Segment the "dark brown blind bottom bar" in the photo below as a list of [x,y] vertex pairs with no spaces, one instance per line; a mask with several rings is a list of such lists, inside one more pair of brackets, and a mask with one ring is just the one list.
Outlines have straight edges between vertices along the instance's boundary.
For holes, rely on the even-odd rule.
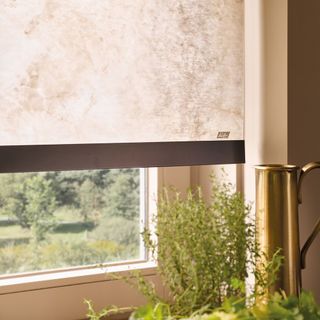
[[162,142],[140,143],[95,144],[40,145],[6,146],[0,146],[0,173],[17,172],[56,171],[69,170],[94,169],[117,168],[134,168],[175,166],[219,164],[244,163],[245,159],[244,152],[244,141],[240,140],[234,140],[232,141],[208,141],[186,142]]

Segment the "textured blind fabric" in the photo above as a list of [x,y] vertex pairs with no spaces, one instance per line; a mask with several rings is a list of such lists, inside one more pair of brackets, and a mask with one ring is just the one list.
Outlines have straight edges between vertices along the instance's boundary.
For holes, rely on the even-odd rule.
[[5,0],[0,2],[0,142],[1,146],[83,144],[101,144],[206,141],[243,141],[244,69],[244,0],[89,0]]

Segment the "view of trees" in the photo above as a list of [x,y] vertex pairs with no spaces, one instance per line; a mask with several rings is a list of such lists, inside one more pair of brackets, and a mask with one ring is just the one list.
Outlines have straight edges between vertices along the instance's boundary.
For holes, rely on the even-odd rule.
[[139,215],[140,169],[106,169],[104,170],[70,171],[58,172],[0,174],[0,273],[8,273],[91,264],[139,258]]

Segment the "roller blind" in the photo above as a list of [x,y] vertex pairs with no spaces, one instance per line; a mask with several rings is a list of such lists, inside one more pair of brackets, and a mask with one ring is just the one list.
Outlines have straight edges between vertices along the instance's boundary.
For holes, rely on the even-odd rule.
[[19,0],[0,2],[0,131],[0,164],[1,168],[16,161],[34,162],[35,156],[50,167],[59,169],[59,162],[81,167],[126,167],[244,162],[243,123],[244,85],[244,0],[109,0]]

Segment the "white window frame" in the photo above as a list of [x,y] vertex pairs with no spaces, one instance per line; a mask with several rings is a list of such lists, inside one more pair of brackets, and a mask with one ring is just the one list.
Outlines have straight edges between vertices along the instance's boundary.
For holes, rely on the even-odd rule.
[[[108,305],[116,305],[120,307],[137,306],[142,304],[146,301],[136,290],[122,281],[115,279],[111,274],[128,275],[129,270],[140,270],[141,274],[154,283],[160,294],[167,295],[156,272],[156,265],[154,261],[150,260],[136,263],[116,263],[103,268],[83,268],[76,270],[66,270],[62,272],[45,272],[30,274],[29,276],[7,277],[0,279],[0,319],[13,320],[29,319],[38,320],[64,320],[81,320],[85,318],[87,310],[84,299],[92,300],[97,311]],[[156,209],[157,191],[161,189],[164,185],[168,186],[172,185],[182,191],[191,186],[201,185],[205,193],[209,195],[211,187],[209,176],[214,169],[217,175],[220,171],[219,166],[203,166],[199,167],[187,167],[155,168],[148,169],[147,177],[148,193],[146,204],[148,212],[155,213]],[[237,178],[239,166],[234,165],[225,167],[232,181]],[[149,225],[153,218],[150,214],[147,218]]]
[[[83,302],[85,298],[95,301],[98,310],[107,304],[126,305],[136,305],[142,303],[141,298],[127,285],[106,274],[116,273],[122,275],[127,275],[130,270],[141,270],[142,274],[153,279],[155,275],[155,262],[150,260],[148,257],[146,259],[108,264],[101,267],[88,266],[90,267],[69,268],[62,270],[42,271],[23,274],[11,275],[4,275],[0,277],[0,319],[14,320],[19,319],[85,319],[86,307]],[[153,212],[155,208],[154,202],[151,198],[158,188],[158,175],[156,169],[142,170],[147,174],[141,174],[141,184],[140,215],[142,222],[149,224],[152,220],[152,216],[145,217],[145,212]],[[121,294],[123,289],[132,293],[128,295]],[[119,292],[120,301],[118,298],[117,292]],[[144,190],[146,185],[149,190]],[[110,299],[104,299],[110,295]],[[141,229],[145,226],[141,224]],[[19,308],[16,307],[18,302]],[[145,252],[141,252],[142,256]]]

